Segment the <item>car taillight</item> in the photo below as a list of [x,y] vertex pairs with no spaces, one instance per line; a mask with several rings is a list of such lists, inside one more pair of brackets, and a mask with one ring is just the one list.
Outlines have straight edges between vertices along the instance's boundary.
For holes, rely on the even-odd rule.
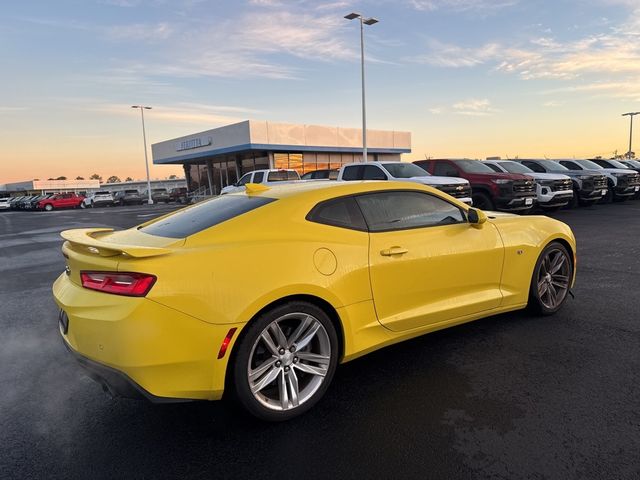
[[84,271],[80,272],[82,285],[85,288],[107,293],[127,296],[144,297],[150,291],[156,280],[156,276],[142,273],[120,272],[107,272]]

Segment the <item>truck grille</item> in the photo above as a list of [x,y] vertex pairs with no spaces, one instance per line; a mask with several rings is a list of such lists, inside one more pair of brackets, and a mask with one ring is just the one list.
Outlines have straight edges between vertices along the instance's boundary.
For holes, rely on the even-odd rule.
[[513,191],[519,196],[526,196],[535,195],[535,182],[532,180],[518,180],[513,182]]
[[460,198],[471,197],[471,188],[469,184],[464,185],[458,184],[452,184],[450,185],[444,185],[438,186],[438,189],[442,191],[447,194],[456,198]]
[[636,186],[640,185],[640,175],[637,173],[632,173],[634,174],[630,174],[619,177],[618,182],[620,186]]
[[554,180],[551,186],[551,191],[555,191],[572,190],[572,182],[569,178],[564,180]]
[[598,176],[594,178],[593,185],[594,183],[594,189],[604,189],[608,187],[607,180],[606,176],[602,175],[598,175]]

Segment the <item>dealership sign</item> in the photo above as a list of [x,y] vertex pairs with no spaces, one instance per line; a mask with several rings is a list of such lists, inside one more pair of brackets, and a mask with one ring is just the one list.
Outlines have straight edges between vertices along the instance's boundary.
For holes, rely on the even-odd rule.
[[176,151],[180,151],[189,150],[211,145],[212,143],[212,139],[213,138],[209,137],[205,139],[201,138],[195,138],[181,141],[177,146]]

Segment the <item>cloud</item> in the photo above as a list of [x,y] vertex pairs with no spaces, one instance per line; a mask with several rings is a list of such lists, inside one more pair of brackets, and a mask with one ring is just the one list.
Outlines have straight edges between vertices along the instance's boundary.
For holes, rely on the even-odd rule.
[[544,108],[545,107],[552,108],[563,106],[565,102],[563,101],[552,100],[551,101],[547,101],[543,103]]
[[455,12],[474,11],[482,11],[487,13],[516,5],[520,0],[410,0],[410,5],[417,10],[430,12],[440,10],[451,10]]
[[167,22],[161,22],[156,24],[138,24],[120,25],[108,27],[105,30],[108,37],[113,40],[128,41],[155,41],[168,39],[173,34],[173,29]]
[[491,102],[487,99],[469,99],[455,103],[452,107],[455,114],[471,116],[487,116],[499,111],[491,106]]
[[501,73],[515,75],[524,80],[550,79],[570,83],[563,91],[588,92],[596,95],[632,99],[640,98],[640,16],[640,8],[637,1],[619,3],[635,7],[630,12],[628,19],[613,27],[609,26],[602,31],[567,40],[561,40],[550,35],[532,37],[518,42],[490,41],[478,46],[470,47],[452,43],[444,43],[434,39],[427,40],[427,52],[404,60],[444,68],[486,68]]

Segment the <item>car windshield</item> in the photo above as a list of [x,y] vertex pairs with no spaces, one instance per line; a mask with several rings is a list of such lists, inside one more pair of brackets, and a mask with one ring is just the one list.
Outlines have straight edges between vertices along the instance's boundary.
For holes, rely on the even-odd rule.
[[99,191],[94,193],[96,194],[94,195],[110,195],[110,192],[106,191]]
[[489,173],[494,174],[495,172],[491,168],[477,160],[456,160],[455,162],[464,172],[469,173]]
[[640,162],[635,160],[626,160],[625,162],[631,166],[635,168],[640,168]]
[[134,194],[136,195],[140,193],[136,190],[125,190],[125,193],[128,194]]
[[579,164],[581,166],[586,169],[590,169],[595,170],[604,169],[601,166],[589,160],[575,160],[575,163]]
[[505,162],[498,162],[498,164],[508,172],[511,173],[517,173],[526,174],[535,173],[531,169],[522,164],[515,162],[507,161]]
[[569,169],[562,165],[556,162],[552,161],[542,161],[544,162],[539,162],[547,171],[554,172],[565,172],[569,171]]
[[607,160],[607,163],[612,164],[614,168],[627,169],[629,167],[620,162],[616,160]]
[[424,176],[429,176],[430,174],[425,170],[418,166],[414,164],[408,163],[384,163],[380,165],[393,177],[396,178],[408,178]]

